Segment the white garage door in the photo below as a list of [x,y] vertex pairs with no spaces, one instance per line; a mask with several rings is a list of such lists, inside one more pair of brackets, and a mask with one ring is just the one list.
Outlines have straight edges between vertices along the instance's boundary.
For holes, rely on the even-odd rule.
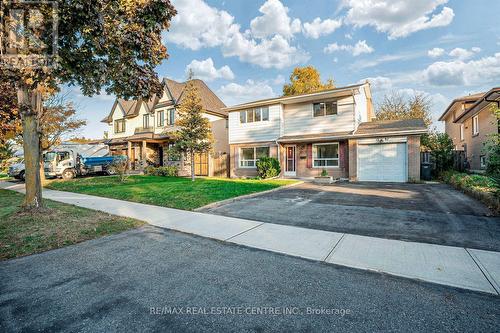
[[407,154],[406,147],[406,143],[384,143],[382,144],[362,144],[358,145],[358,179],[361,181],[399,182],[407,182],[407,167],[406,158]]

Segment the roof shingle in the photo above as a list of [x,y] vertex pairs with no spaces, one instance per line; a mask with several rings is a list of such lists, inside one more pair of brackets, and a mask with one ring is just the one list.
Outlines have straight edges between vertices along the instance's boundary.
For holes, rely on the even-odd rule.
[[409,119],[407,120],[386,120],[380,121],[364,122],[359,125],[358,128],[354,134],[357,135],[363,134],[363,135],[388,133],[392,132],[411,131],[418,131],[427,129],[423,120],[421,119]]

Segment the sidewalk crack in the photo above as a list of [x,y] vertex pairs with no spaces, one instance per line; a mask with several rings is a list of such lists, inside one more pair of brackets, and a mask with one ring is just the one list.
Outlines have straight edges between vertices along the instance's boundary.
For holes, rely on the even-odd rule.
[[[483,271],[482,265],[478,262],[479,260],[478,258],[477,261],[475,257],[472,253],[471,254],[467,248],[464,248],[466,252],[467,252],[474,262],[481,272],[485,278],[499,296],[500,294],[500,290],[497,290],[497,287],[496,287],[494,282],[491,281],[492,277],[491,280],[488,276],[490,275],[485,266]],[[484,272],[486,271],[487,273]]]
[[234,238],[243,234],[256,228],[261,226],[262,225],[266,223],[264,222],[261,223],[255,226],[234,235],[224,240],[225,242],[229,241]]
[[344,234],[346,233],[342,234],[341,238],[337,241],[333,247],[322,261],[323,261],[327,262],[326,261],[332,254],[337,247],[343,239],[346,234]]

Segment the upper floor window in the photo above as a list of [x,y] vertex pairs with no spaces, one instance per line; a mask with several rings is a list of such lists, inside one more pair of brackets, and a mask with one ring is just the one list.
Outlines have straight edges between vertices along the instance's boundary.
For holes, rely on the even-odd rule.
[[121,133],[125,132],[125,119],[117,119],[119,120],[115,120],[114,125],[114,132],[117,133]]
[[240,111],[240,123],[247,123],[264,121],[268,121],[269,119],[269,109],[266,105],[266,107],[262,107],[246,110]]
[[475,135],[479,134],[479,126],[478,117],[477,115],[472,118],[472,134]]
[[157,126],[159,127],[163,127],[165,122],[165,119],[164,115],[165,117],[164,111],[158,111],[157,114]]
[[339,167],[339,143],[328,143],[326,144],[313,144],[313,167],[321,167],[325,168],[332,167]]
[[143,117],[143,128],[150,128],[150,115],[148,114],[144,114]]
[[256,163],[259,158],[264,157],[269,157],[269,147],[253,147],[249,148],[241,148],[240,151],[239,164],[241,168],[251,168],[256,167]]
[[460,140],[462,140],[463,142],[464,138],[464,124],[460,124]]
[[331,115],[336,115],[337,113],[337,103],[333,101],[332,101],[327,102],[313,103],[313,116],[315,117]]
[[173,126],[175,123],[175,109],[172,109],[168,110],[168,115],[167,124],[171,126]]

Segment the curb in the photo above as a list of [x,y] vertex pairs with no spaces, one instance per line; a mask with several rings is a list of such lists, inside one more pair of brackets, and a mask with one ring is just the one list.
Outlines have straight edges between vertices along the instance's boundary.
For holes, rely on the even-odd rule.
[[260,192],[257,192],[240,196],[223,200],[211,203],[201,207],[199,207],[191,211],[198,212],[207,209],[214,208],[242,199],[246,199],[273,192],[292,187],[299,185],[304,183],[304,181],[298,181],[298,182],[291,184],[264,191]]

